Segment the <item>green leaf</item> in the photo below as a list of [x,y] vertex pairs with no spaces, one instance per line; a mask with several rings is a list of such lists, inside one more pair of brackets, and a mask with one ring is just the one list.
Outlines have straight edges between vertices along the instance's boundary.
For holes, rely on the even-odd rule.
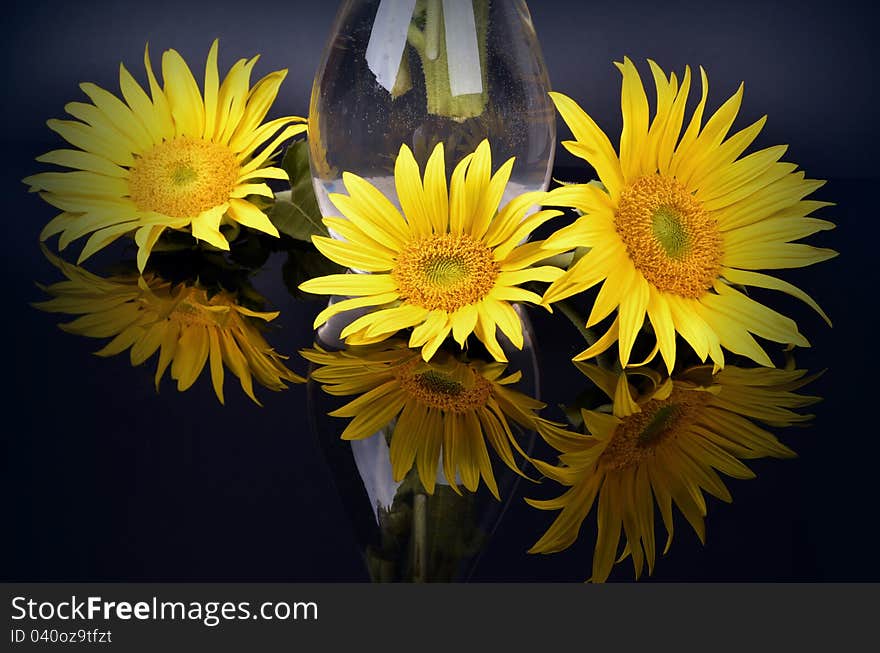
[[329,234],[321,219],[320,212],[313,213],[308,209],[289,200],[286,192],[278,193],[275,202],[268,214],[270,220],[280,232],[299,241],[310,242],[313,235],[329,236]]
[[297,240],[310,242],[313,235],[329,235],[327,229],[324,225],[312,184],[308,155],[308,146],[305,139],[294,143],[288,148],[280,165],[288,174],[291,184],[291,190],[277,194],[275,203],[267,215],[279,231]]

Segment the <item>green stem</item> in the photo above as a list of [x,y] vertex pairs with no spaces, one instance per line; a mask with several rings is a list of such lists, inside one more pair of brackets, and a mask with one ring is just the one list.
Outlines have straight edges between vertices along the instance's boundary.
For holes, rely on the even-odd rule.
[[426,18],[425,27],[425,55],[429,60],[433,61],[437,59],[440,53],[440,46],[441,10],[441,0],[427,0]]
[[422,493],[416,493],[413,498],[413,523],[412,532],[413,552],[412,581],[416,583],[424,583],[427,579],[427,555],[428,551],[427,534],[427,496]]
[[569,252],[567,253],[559,254],[540,261],[540,265],[547,265],[562,268],[560,269],[567,270],[570,266],[574,258],[574,252]]
[[[594,331],[586,327],[586,321],[574,307],[565,300],[561,300],[553,304],[554,308],[558,309],[577,329],[586,342],[588,348],[594,345],[598,339]],[[620,371],[619,358],[610,354],[613,349],[604,352],[596,356],[596,363],[604,369]]]
[[553,304],[554,308],[559,310],[577,329],[586,342],[588,347],[592,346],[597,342],[598,338],[592,330],[588,329],[585,325],[586,321],[573,306],[563,299]]
[[488,0],[474,0],[474,13],[483,82],[483,92],[454,96],[451,92],[443,12],[440,0],[421,0],[414,15],[425,15],[425,27],[421,31],[415,24],[411,24],[408,31],[408,41],[418,54],[420,58],[424,75],[427,106],[428,113],[448,117],[458,121],[482,115],[488,102],[486,64],[486,42],[488,30]]

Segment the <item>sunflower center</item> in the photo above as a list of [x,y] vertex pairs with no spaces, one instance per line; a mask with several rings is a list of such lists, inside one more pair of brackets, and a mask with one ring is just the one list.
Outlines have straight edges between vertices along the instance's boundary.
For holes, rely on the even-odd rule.
[[640,178],[622,192],[615,218],[615,226],[635,266],[644,277],[659,290],[690,298],[699,298],[710,288],[719,274],[722,254],[720,233],[715,219],[686,188],[673,178],[654,175]]
[[182,136],[159,144],[138,158],[129,175],[130,196],[139,210],[155,212],[172,217],[194,217],[207,210],[227,202],[238,178],[240,166],[234,154],[228,147],[200,139]]
[[[182,325],[197,326],[225,326],[229,315],[228,307],[229,303],[226,297],[221,297],[225,301],[217,302],[218,296],[216,296],[213,305],[208,298],[206,290],[192,287],[182,291],[166,317],[170,320]],[[225,304],[228,310],[222,310]]]
[[491,382],[465,365],[461,365],[453,371],[434,369],[418,372],[421,365],[420,361],[416,360],[401,369],[398,377],[401,387],[414,399],[424,405],[450,412],[460,413],[469,412],[486,405],[491,393]]
[[406,301],[429,310],[442,310],[451,312],[485,298],[494,286],[500,270],[491,249],[468,235],[438,234],[409,243],[400,254],[392,273],[398,284],[400,294]]
[[675,259],[680,259],[687,253],[688,236],[682,224],[680,216],[675,209],[665,206],[659,206],[652,215],[653,230],[655,236],[669,257]]
[[465,389],[463,384],[450,378],[446,375],[435,371],[427,371],[416,376],[416,382],[423,389],[431,393],[452,396],[457,396]]
[[607,470],[619,470],[637,465],[654,454],[655,450],[665,442],[675,437],[692,421],[707,398],[705,393],[683,390],[676,388],[666,400],[652,400],[640,405],[641,412],[625,417],[617,428],[611,441],[599,458],[599,465]]
[[467,266],[464,260],[460,258],[451,258],[439,256],[435,259],[427,261],[424,266],[424,272],[426,277],[433,285],[445,287],[459,282],[466,277],[469,271]]

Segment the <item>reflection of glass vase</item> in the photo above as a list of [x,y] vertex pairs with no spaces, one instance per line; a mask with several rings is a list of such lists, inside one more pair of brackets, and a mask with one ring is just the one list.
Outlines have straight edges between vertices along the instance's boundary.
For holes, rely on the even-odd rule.
[[555,114],[548,95],[549,83],[540,48],[525,1],[518,0],[345,0],[341,6],[313,86],[310,108],[309,140],[313,183],[323,215],[339,215],[326,194],[343,191],[342,172],[351,172],[368,179],[394,201],[393,165],[401,144],[409,145],[422,167],[436,143],[444,142],[448,171],[483,139],[489,138],[496,167],[511,156],[517,159],[502,204],[522,192],[547,189],[555,146]]
[[[514,497],[521,478],[490,453],[501,501],[493,497],[482,481],[474,494],[461,487],[461,495],[452,490],[439,465],[437,481],[433,494],[425,493],[414,468],[401,482],[393,479],[389,454],[389,440],[393,422],[365,440],[346,441],[339,438],[347,420],[328,416],[329,412],[348,402],[352,397],[334,397],[324,392],[316,382],[310,380],[308,390],[310,420],[355,531],[370,576],[374,582],[425,582],[466,581],[472,576],[488,541]],[[523,378],[512,388],[532,397],[538,397],[538,370],[531,325],[522,307],[516,306],[523,325],[524,347],[518,351],[501,333],[498,340],[509,359],[508,372],[520,371]],[[317,333],[317,343],[324,349],[333,350],[343,346],[337,336],[348,320],[333,319]],[[510,420],[510,427],[525,450],[531,452],[535,436]],[[534,469],[523,469],[534,478]]]

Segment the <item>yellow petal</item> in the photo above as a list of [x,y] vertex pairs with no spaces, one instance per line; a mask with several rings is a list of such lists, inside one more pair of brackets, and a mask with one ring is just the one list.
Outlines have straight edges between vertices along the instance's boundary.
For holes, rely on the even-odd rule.
[[392,276],[387,274],[335,274],[316,278],[304,282],[299,286],[300,290],[316,294],[321,294],[353,296],[375,295],[394,292],[398,289],[396,282]]
[[139,272],[143,273],[148,259],[153,248],[166,227],[163,225],[156,225],[154,226],[149,226],[138,229],[135,235],[135,241],[138,246],[137,263]]
[[349,210],[339,207],[354,224],[370,236],[374,227],[386,233],[398,246],[409,241],[411,237],[410,227],[388,198],[383,195],[378,189],[365,180],[351,173],[343,173],[343,182],[351,200],[347,205]]
[[437,144],[427,162],[424,177],[424,188],[426,209],[435,233],[447,233],[449,218],[449,200],[447,186],[443,142]]
[[162,73],[165,86],[164,90],[167,97],[178,134],[201,138],[204,132],[205,118],[205,110],[201,94],[197,84],[187,64],[176,50],[171,49],[164,52],[162,58]]
[[234,133],[229,140],[230,147],[236,152],[249,146],[250,137],[266,116],[277,96],[280,87],[287,75],[286,69],[273,72],[259,80],[250,91],[245,109]]
[[635,275],[632,284],[622,300],[619,311],[620,323],[619,327],[620,339],[620,359],[622,366],[626,367],[629,363],[630,354],[636,338],[644,322],[645,314],[649,298],[649,285],[641,275]]
[[279,232],[269,219],[264,212],[249,202],[243,199],[231,198],[229,202],[228,212],[230,217],[241,225],[263,232],[276,237],[280,236]]
[[465,156],[454,168],[449,185],[449,232],[458,235],[465,231],[470,218],[470,207],[466,184],[466,175],[469,167],[474,157],[473,153]]
[[228,251],[230,246],[226,238],[219,229],[221,220],[227,209],[227,205],[221,205],[203,212],[198,216],[192,220],[191,225],[192,233],[195,238],[206,242],[219,249]]
[[36,158],[37,161],[65,167],[88,171],[117,178],[127,178],[128,171],[105,158],[93,153],[76,150],[62,149],[49,152]]
[[137,119],[128,106],[113,94],[91,83],[82,83],[80,87],[107,119],[111,125],[132,140],[142,152],[148,149],[153,145],[153,139],[141,121]]
[[178,391],[185,391],[193,384],[203,369],[209,353],[209,342],[205,326],[195,325],[183,328],[171,369],[172,378],[178,380]]
[[222,351],[220,346],[219,337],[216,329],[208,329],[209,345],[209,361],[212,384],[213,388],[218,399],[221,404],[225,403],[223,391],[223,381],[224,377],[222,357]]
[[376,251],[358,244],[320,236],[313,236],[312,241],[318,250],[328,258],[344,266],[371,272],[387,272],[393,269],[395,264],[393,259],[381,251]]
[[620,142],[620,163],[624,178],[628,183],[650,171],[643,171],[641,167],[642,151],[647,139],[649,121],[648,104],[643,84],[636,68],[629,58],[625,56],[623,65],[618,64],[623,76],[621,96],[621,105],[623,120],[623,126]]
[[675,325],[669,305],[661,293],[652,287],[649,294],[649,300],[647,308],[647,315],[653,327],[661,355],[666,364],[667,370],[671,374],[674,368],[676,355]]
[[177,135],[168,99],[157,82],[155,75],[152,69],[149,52],[149,46],[146,44],[144,54],[144,64],[148,79],[154,110],[155,119],[161,132],[161,138],[166,139],[170,139]]
[[346,311],[364,307],[375,306],[386,304],[398,299],[398,293],[390,293],[369,295],[362,297],[338,301],[330,305],[318,314],[314,321],[313,328],[317,328],[329,320],[333,316]]
[[550,96],[561,116],[573,134],[579,146],[578,155],[582,156],[596,171],[603,184],[608,190],[611,196],[616,200],[624,185],[623,174],[620,161],[609,139],[605,134],[574,100],[560,93],[551,92]]
[[394,174],[395,186],[399,202],[408,223],[410,230],[415,237],[422,238],[429,236],[432,231],[432,222],[427,207],[427,201],[422,184],[419,167],[411,151],[408,146],[402,144],[395,162]]
[[164,135],[162,127],[153,104],[148,95],[123,64],[120,64],[119,76],[120,88],[124,98],[133,113],[144,126],[148,132],[152,143],[160,143]]
[[730,268],[722,268],[722,276],[732,283],[776,290],[786,293],[801,300],[812,308],[831,326],[831,320],[816,302],[810,296],[800,289],[789,283],[771,276],[749,271],[738,270]]

